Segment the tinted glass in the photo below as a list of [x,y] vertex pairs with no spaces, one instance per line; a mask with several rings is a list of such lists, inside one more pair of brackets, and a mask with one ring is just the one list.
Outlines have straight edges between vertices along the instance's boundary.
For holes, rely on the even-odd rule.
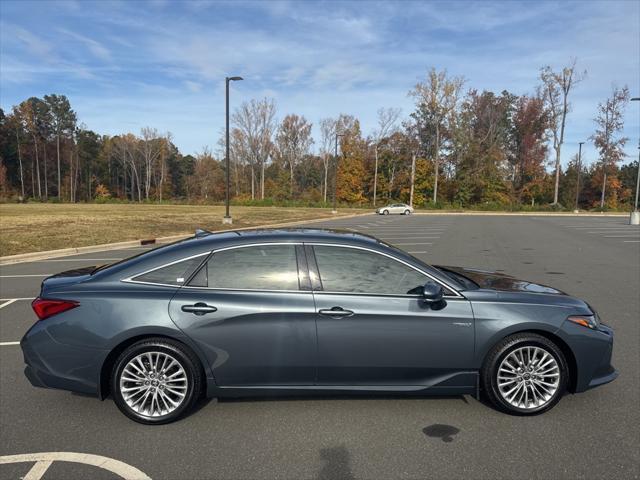
[[363,250],[342,247],[320,246],[313,246],[324,291],[336,292],[370,293],[381,294],[407,294],[412,290],[425,284],[428,278],[416,270],[386,256]]
[[203,255],[198,257],[172,264],[133,278],[133,280],[143,282],[171,285],[181,285],[193,274],[195,270],[204,259]]
[[[298,281],[296,254],[294,245],[265,245],[231,249],[214,253],[206,266],[207,274],[207,287],[214,288],[250,289],[273,290],[298,290],[299,286]],[[198,286],[202,286],[202,275],[198,272]]]

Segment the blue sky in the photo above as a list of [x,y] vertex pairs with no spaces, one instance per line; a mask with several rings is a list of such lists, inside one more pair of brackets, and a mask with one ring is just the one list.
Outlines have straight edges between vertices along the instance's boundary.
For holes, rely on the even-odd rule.
[[[557,68],[577,56],[578,66],[589,74],[572,95],[573,110],[568,119],[563,164],[577,151],[577,143],[592,135],[597,104],[609,95],[613,84],[630,86],[632,96],[640,96],[640,1],[576,2],[364,2],[283,2],[197,1],[171,2],[166,0],[119,2],[97,1],[4,1],[0,2],[0,105],[6,110],[27,97],[55,93],[68,95],[82,123],[101,134],[138,133],[144,125],[171,132],[177,146],[185,153],[196,153],[206,146],[215,148],[224,123],[224,78],[227,74],[244,76],[246,81],[233,83],[232,105],[251,98],[274,97],[280,119],[287,113],[303,114],[316,125],[321,118],[347,112],[359,118],[365,135],[375,128],[376,112],[379,107],[401,107],[405,118],[412,110],[412,100],[406,94],[432,66],[466,78],[466,87],[524,94],[534,92],[540,67],[547,64]],[[627,110],[625,133],[630,139],[626,152],[635,158],[640,130],[640,102],[633,102]],[[584,151],[587,163],[597,159],[592,145]]]

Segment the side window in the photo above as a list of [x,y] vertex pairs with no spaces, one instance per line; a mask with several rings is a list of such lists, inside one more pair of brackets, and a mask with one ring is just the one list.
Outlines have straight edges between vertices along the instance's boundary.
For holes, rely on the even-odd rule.
[[205,265],[194,277],[188,286],[194,286],[214,288],[275,290],[299,290],[298,273],[295,245],[263,245],[259,246],[243,247],[215,252]]
[[424,285],[429,278],[420,272],[386,256],[363,250],[343,247],[321,246],[314,246],[315,255],[324,291],[335,292],[368,293],[377,294],[408,294],[417,287]]
[[140,282],[168,285],[181,286],[191,276],[204,259],[205,254],[197,257],[185,260],[163,267],[154,270],[144,274],[136,276],[132,280]]

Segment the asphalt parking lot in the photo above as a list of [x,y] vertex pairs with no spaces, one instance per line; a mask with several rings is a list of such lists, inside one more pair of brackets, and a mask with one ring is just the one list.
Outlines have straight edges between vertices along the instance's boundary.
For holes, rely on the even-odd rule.
[[[136,253],[141,249],[117,250],[0,267],[0,478],[19,479],[31,471],[31,478],[139,478],[143,475],[155,479],[280,479],[487,478],[638,478],[640,474],[640,350],[640,227],[627,225],[627,217],[418,215],[380,217],[369,215],[323,222],[314,226],[349,228],[380,237],[432,264],[468,266],[503,271],[518,277],[548,284],[587,300],[616,331],[613,362],[621,376],[612,384],[578,395],[568,395],[553,410],[541,416],[523,418],[501,414],[470,396],[439,398],[290,398],[211,401],[178,423],[154,427],[140,425],[125,418],[109,398],[104,401],[60,391],[33,388],[24,377],[22,355],[17,342],[35,319],[29,305],[44,277],[63,270],[104,263]],[[110,470],[106,460],[99,466],[52,457],[34,465],[34,460],[18,462],[5,456],[39,452],[71,452],[97,455],[125,463],[129,470]]]

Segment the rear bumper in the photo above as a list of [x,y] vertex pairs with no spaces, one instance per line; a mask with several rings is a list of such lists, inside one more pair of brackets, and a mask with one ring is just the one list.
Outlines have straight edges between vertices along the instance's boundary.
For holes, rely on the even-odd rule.
[[99,387],[98,383],[100,367],[108,352],[101,350],[75,346],[60,343],[53,339],[44,328],[37,324],[25,334],[20,343],[26,365],[24,375],[34,387],[61,389],[98,396]]

